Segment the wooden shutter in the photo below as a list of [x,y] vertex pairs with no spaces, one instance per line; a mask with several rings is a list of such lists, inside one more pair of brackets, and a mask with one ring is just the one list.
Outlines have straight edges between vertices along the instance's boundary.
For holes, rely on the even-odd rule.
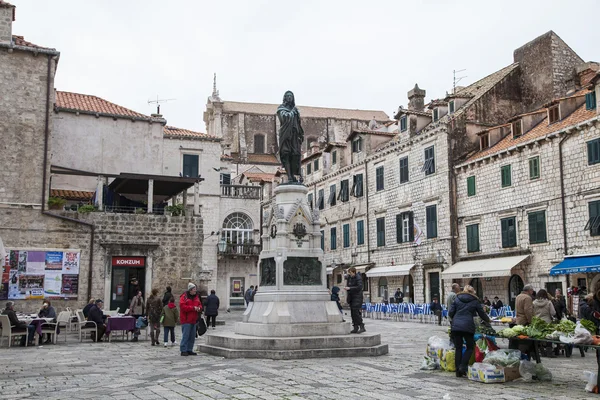
[[468,196],[473,196],[476,194],[475,183],[475,176],[472,176],[467,178],[467,188]]
[[413,212],[409,212],[408,214],[409,218],[409,238],[410,242],[413,242],[414,240],[414,219]]
[[402,238],[402,215],[404,214],[397,214],[396,217],[396,227],[397,243],[402,243],[403,239]]

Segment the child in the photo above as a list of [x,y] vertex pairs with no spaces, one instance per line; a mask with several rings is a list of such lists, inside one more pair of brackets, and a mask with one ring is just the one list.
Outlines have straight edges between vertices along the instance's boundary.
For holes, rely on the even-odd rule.
[[179,312],[175,304],[173,295],[169,299],[169,300],[167,305],[163,307],[161,317],[161,321],[163,325],[164,331],[164,347],[167,347],[168,343],[168,337],[169,331],[171,338],[171,346],[175,346],[177,343],[175,340],[175,327],[179,321]]
[[339,294],[340,288],[336,286],[334,286],[331,290],[331,301],[335,301],[340,312],[343,316],[342,306],[340,302],[340,299]]

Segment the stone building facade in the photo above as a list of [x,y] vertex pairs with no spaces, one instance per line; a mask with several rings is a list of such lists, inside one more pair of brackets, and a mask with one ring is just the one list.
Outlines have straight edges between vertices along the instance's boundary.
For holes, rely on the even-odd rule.
[[[580,83],[581,60],[555,33],[549,32],[516,51],[514,63],[464,88],[460,88],[443,99],[431,100],[425,108],[425,91],[416,86],[408,93],[410,106],[398,110],[393,124],[372,125],[370,129],[354,129],[345,141],[330,141],[319,146],[310,146],[303,160],[304,181],[311,189],[308,202],[320,209],[325,257],[331,274],[330,285],[343,285],[343,272],[350,266],[357,266],[368,277],[365,281],[365,300],[380,301],[392,296],[397,287],[402,289],[408,301],[429,302],[435,296],[445,297],[454,279],[444,279],[444,272],[464,259],[464,210],[470,208],[461,203],[462,176],[455,166],[480,150],[480,132],[516,116],[535,110],[534,104],[553,101],[557,94],[566,95],[570,80]],[[341,193],[347,186],[346,179],[352,189],[354,177],[363,173],[364,195],[358,197],[352,194],[348,197]],[[484,282],[491,291],[507,287],[507,280]],[[506,132],[499,130],[488,138],[488,146],[505,137]],[[515,273],[525,274],[527,263],[514,267]],[[506,193],[506,200],[511,204],[516,193]],[[364,233],[364,246],[356,244]],[[364,220],[364,232],[356,224]],[[548,59],[538,60],[541,54],[547,54]],[[332,206],[331,193],[337,193]],[[545,62],[553,67],[541,68]],[[479,207],[487,207],[483,201]]]
[[597,274],[563,275],[549,276],[550,269],[568,256],[598,253],[597,226],[586,227],[595,212],[599,197],[598,167],[593,148],[600,141],[597,99],[600,86],[584,78],[578,91],[566,97],[562,97],[535,111],[511,118],[507,123],[479,132],[481,149],[456,166],[458,194],[459,252],[460,260],[485,259],[496,260],[503,257],[519,255],[528,256],[521,263],[507,266],[506,277],[469,278],[457,280],[462,284],[471,283],[489,297],[497,296],[505,302],[514,306],[514,300],[524,283],[531,283],[537,288],[545,288],[551,292],[573,286],[593,287],[598,280]]

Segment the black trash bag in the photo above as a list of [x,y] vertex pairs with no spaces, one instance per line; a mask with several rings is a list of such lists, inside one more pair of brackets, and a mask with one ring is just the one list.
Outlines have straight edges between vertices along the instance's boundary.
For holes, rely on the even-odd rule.
[[197,335],[200,336],[204,335],[205,334],[207,330],[207,326],[204,318],[202,317],[200,317],[196,325]]

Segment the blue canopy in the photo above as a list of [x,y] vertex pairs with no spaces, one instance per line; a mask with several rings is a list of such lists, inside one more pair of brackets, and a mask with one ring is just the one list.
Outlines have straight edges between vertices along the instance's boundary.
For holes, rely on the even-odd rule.
[[557,275],[570,274],[583,273],[600,272],[600,255],[584,255],[580,256],[567,256],[562,262],[551,268],[550,275]]

